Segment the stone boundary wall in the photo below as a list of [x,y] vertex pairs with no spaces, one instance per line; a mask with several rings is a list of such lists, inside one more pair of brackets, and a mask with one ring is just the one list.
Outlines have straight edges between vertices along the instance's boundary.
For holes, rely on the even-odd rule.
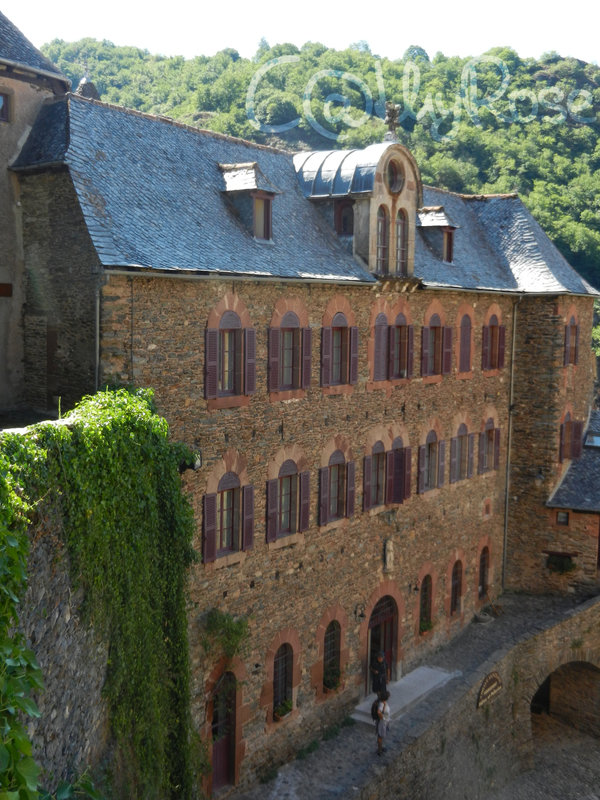
[[33,744],[33,756],[44,771],[43,784],[52,790],[60,779],[68,780],[82,773],[88,766],[98,764],[107,742],[107,710],[102,694],[108,655],[107,647],[84,621],[81,614],[82,592],[73,590],[70,579],[68,555],[60,543],[47,531],[34,528],[30,533],[31,540],[28,567],[28,587],[20,613],[20,624],[29,645],[36,655],[43,674],[45,691],[34,697],[41,713],[40,719],[29,719],[28,732]]

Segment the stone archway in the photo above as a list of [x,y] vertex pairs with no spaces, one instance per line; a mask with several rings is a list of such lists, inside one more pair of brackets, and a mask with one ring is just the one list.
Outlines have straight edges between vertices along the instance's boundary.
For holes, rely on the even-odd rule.
[[600,668],[586,661],[573,661],[564,664],[553,671],[541,684],[531,700],[530,708],[532,715],[532,732],[536,734],[536,717],[546,714],[562,722],[583,732],[600,738]]

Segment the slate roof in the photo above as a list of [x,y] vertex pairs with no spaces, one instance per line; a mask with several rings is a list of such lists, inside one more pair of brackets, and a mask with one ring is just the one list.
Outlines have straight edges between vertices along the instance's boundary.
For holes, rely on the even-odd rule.
[[600,294],[571,267],[516,195],[467,196],[429,187],[423,187],[423,207],[443,207],[443,214],[457,229],[453,244],[453,263],[447,263],[429,246],[427,230],[418,226],[415,247],[415,276],[421,278],[425,286],[543,294],[573,293],[583,295]]
[[51,61],[46,58],[13,24],[5,15],[0,12],[0,63],[26,68],[42,75],[59,79],[68,87],[70,82]]
[[318,151],[297,153],[294,157],[294,166],[298,174],[298,179],[305,197],[314,199],[326,197],[337,197],[373,191],[376,167],[385,150],[389,147],[389,142],[373,144],[361,150],[344,150]]
[[[319,211],[305,200],[298,185],[291,154],[213,133],[202,131],[159,118],[70,95],[43,109],[13,169],[29,169],[59,162],[68,167],[93,244],[104,267],[133,267],[268,277],[373,283],[375,278],[350,255]],[[273,200],[273,241],[256,241],[251,232],[235,217],[224,198],[225,182],[219,164],[247,164],[260,163],[260,171],[268,183],[281,192]]]
[[600,512],[600,447],[585,443],[590,433],[600,435],[600,411],[592,411],[584,440],[581,457],[571,462],[559,486],[547,503],[547,507],[592,512]]

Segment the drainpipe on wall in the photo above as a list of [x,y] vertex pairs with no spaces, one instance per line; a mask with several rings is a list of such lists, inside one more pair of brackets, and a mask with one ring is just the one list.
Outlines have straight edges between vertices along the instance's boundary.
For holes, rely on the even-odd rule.
[[518,307],[523,298],[521,294],[513,305],[512,326],[511,359],[509,395],[508,421],[507,452],[505,482],[505,498],[503,544],[502,565],[502,589],[504,592],[506,577],[508,524],[510,477],[512,435],[514,404],[514,382],[515,360],[517,317]]

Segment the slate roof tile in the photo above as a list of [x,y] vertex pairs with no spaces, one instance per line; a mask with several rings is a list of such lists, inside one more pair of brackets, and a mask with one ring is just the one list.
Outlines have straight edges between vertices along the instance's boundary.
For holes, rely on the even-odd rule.
[[[584,444],[581,457],[571,461],[560,484],[548,502],[548,507],[590,512],[600,512],[600,447]],[[600,435],[600,411],[592,411],[590,417],[586,434],[593,433]]]
[[67,86],[71,84],[68,80],[52,62],[47,59],[14,25],[5,15],[0,12],[0,62],[16,65],[27,68],[39,73],[60,79]]

